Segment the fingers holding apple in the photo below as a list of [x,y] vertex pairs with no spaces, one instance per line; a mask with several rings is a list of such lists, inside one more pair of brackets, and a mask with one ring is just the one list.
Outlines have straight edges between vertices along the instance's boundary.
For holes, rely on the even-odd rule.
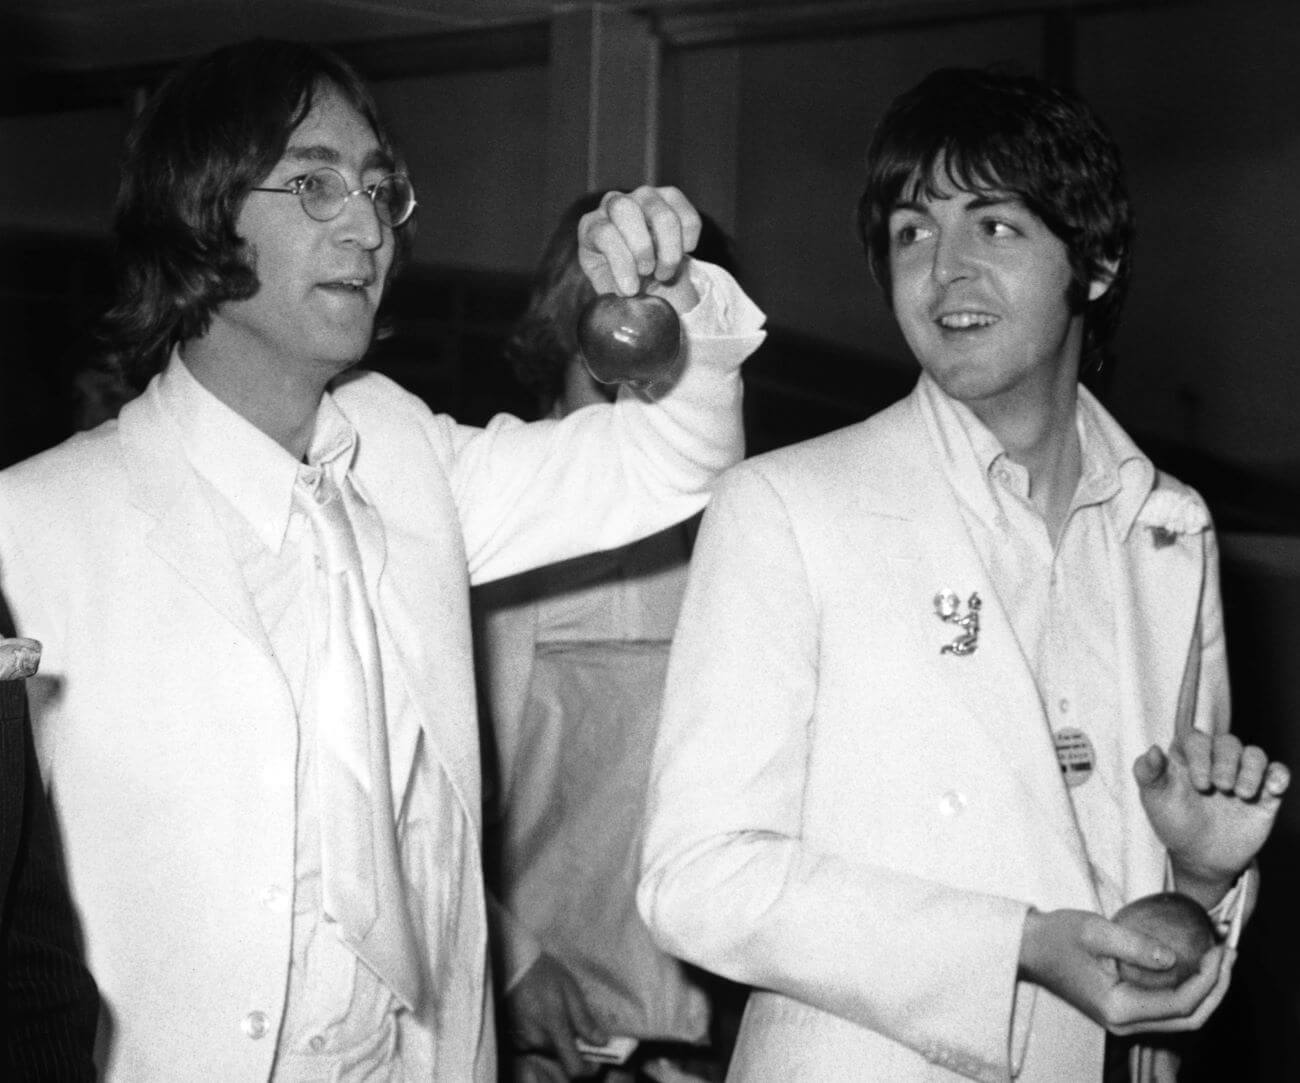
[[1116,912],[1109,923],[1114,930],[1159,948],[1153,953],[1145,949],[1135,953],[1116,950],[1113,955],[1117,979],[1108,996],[1111,1023],[1107,1027],[1117,1035],[1195,1030],[1202,1026],[1227,992],[1235,953],[1218,943],[1214,925],[1205,909],[1193,898],[1177,892],[1163,892],[1136,899]]
[[1206,910],[1189,896],[1175,892],[1164,892],[1142,897],[1121,908],[1111,919],[1117,924],[1161,942],[1174,953],[1174,965],[1163,969],[1153,969],[1134,963],[1119,961],[1118,968],[1121,979],[1131,984],[1150,989],[1165,989],[1179,985],[1198,971],[1205,955],[1213,948],[1216,939],[1214,927]]
[[700,215],[681,191],[673,186],[655,187],[643,186],[627,193],[615,191],[607,193],[596,210],[584,215],[578,224],[579,262],[598,294],[613,293],[631,297],[645,290],[667,297],[678,311],[686,311],[699,300],[686,275],[680,273],[699,239],[701,224]]

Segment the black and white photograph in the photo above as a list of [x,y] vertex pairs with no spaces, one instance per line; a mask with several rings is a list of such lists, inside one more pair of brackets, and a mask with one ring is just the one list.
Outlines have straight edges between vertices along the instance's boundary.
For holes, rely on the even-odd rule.
[[1300,656],[1300,10],[1291,0],[0,0],[0,1081],[41,1083],[1289,1083],[1300,1074]]

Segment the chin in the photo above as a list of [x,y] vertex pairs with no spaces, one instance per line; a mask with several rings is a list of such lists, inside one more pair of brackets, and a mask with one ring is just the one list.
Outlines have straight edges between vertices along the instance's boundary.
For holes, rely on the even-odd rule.
[[980,398],[997,390],[997,378],[986,367],[969,361],[960,360],[941,363],[922,362],[922,367],[940,388],[951,397],[963,401],[974,398]]

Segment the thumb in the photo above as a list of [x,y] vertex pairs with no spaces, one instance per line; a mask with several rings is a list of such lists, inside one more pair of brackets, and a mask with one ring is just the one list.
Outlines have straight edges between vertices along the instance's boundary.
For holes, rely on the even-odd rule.
[[1097,946],[1098,953],[1104,956],[1150,970],[1167,970],[1176,962],[1176,955],[1172,948],[1157,938],[1140,931],[1106,921],[1101,926]]
[[1137,758],[1133,765],[1133,773],[1140,790],[1161,790],[1170,784],[1170,759],[1158,745],[1153,745]]

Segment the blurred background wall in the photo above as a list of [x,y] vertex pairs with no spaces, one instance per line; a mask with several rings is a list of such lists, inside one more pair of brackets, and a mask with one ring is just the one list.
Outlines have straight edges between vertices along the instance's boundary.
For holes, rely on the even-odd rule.
[[[916,372],[866,269],[852,226],[865,146],[875,120],[890,99],[937,65],[1008,62],[1078,87],[1108,123],[1125,153],[1139,227],[1136,268],[1114,370],[1097,390],[1155,460],[1205,492],[1221,528],[1238,729],[1300,768],[1300,123],[1300,7],[1291,0],[1028,2],[1013,0],[679,0],[601,4],[539,0],[273,0],[161,4],[147,0],[4,0],[0,35],[0,466],[52,444],[91,418],[75,393],[93,321],[110,292],[108,234],[119,144],[132,112],[172,61],[247,34],[301,36],[331,43],[369,75],[406,151],[421,203],[414,261],[388,301],[393,330],[371,359],[433,404],[472,422],[503,408],[527,414],[533,407],[499,358],[501,335],[522,306],[529,270],[559,209],[584,188],[675,182],[733,236],[744,282],[770,315],[771,340],[746,368],[750,448],[760,451],[858,419],[907,392]],[[1200,1079],[1300,1080],[1300,940],[1292,929],[1300,904],[1300,797],[1293,798],[1263,859],[1267,888],[1231,994],[1194,1062]]]

